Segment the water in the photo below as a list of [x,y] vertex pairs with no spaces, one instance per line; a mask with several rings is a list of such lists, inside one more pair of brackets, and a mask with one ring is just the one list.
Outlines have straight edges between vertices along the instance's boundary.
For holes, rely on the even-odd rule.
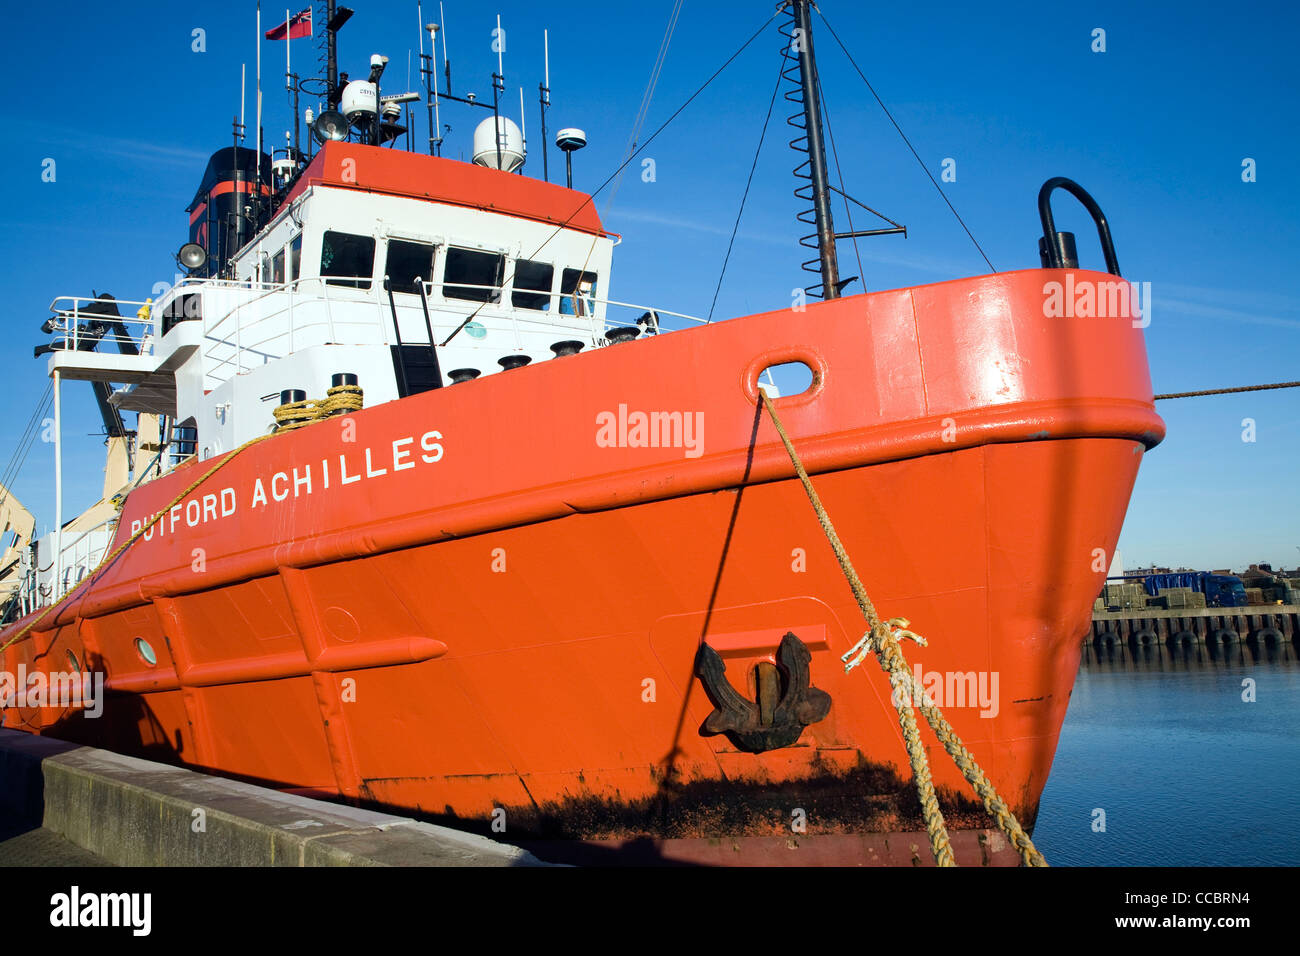
[[[1222,650],[1203,647],[1085,649],[1033,837],[1053,865],[1155,865],[1159,866],[1294,865],[1300,852],[1300,668],[1294,645],[1274,647],[1230,645]],[[1095,810],[1104,810],[1105,832],[1094,831]],[[1246,679],[1253,680],[1255,703],[1243,701]]]

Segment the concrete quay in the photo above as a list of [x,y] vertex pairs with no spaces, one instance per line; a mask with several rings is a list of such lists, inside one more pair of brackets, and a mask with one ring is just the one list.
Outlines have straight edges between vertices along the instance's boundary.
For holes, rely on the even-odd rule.
[[0,729],[0,829],[7,837],[0,846],[0,865],[7,845],[15,863],[29,862],[34,847],[68,846],[67,863],[127,866],[545,866],[527,851],[483,837],[388,814],[282,793],[271,789],[17,731]]

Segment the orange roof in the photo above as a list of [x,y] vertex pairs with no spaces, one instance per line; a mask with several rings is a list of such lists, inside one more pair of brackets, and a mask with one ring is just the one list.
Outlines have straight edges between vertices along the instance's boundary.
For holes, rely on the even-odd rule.
[[311,185],[322,185],[420,199],[482,209],[603,235],[604,231],[590,195],[518,174],[510,174],[461,161],[353,143],[326,141],[284,199],[290,202]]

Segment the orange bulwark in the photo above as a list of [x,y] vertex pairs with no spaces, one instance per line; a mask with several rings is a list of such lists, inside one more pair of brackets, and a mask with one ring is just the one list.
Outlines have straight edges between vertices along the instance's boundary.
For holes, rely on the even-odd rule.
[[[381,804],[476,828],[504,809],[512,842],[641,852],[658,859],[736,863],[790,842],[793,813],[807,821],[787,862],[911,862],[887,836],[919,830],[909,769],[887,683],[873,667],[846,674],[839,657],[859,640],[865,625],[776,434],[757,404],[759,373],[777,363],[802,362],[814,371],[810,388],[774,403],[882,616],[906,616],[930,644],[907,653],[961,736],[1020,820],[1031,826],[1051,765],[1093,600],[1107,572],[1094,555],[1113,553],[1143,451],[1161,441],[1140,327],[1130,318],[1048,318],[1045,289],[1065,271],[1035,269],[847,298],[728,321],[560,359],[405,398],[277,436],[242,452],[4,655],[4,669],[66,670],[70,652],[84,669],[106,671],[110,694],[101,720],[53,708],[7,708],[4,724],[291,788]],[[809,651],[808,679],[831,703],[791,744],[753,753],[702,727],[716,708],[694,670],[701,643],[715,649],[736,692],[753,702],[787,632]],[[976,834],[990,825],[928,729],[922,731],[962,863],[1005,862]],[[116,535],[119,544],[209,467],[208,462],[186,465],[130,494]],[[535,207],[536,219],[569,216],[558,202]],[[1116,282],[1114,276],[1074,270],[1073,281]],[[342,146],[328,143],[316,161],[326,166]]]
[[446,158],[373,148],[345,142],[325,142],[281,203],[288,206],[310,186],[319,185],[440,202],[543,222],[591,234],[606,235],[591,198],[558,185],[522,176],[505,175],[483,167]]

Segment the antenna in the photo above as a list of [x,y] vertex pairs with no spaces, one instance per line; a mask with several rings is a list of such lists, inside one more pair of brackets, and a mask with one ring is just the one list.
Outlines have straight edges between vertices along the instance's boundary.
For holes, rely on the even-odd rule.
[[520,120],[521,135],[526,147],[526,119],[523,87],[521,86],[519,89],[521,122]]
[[443,51],[444,70],[446,81],[446,95],[452,96],[451,71],[449,59],[447,54],[446,33],[446,19],[441,0],[439,1],[440,21],[442,27],[443,37],[442,41]]
[[501,127],[499,107],[499,94],[504,92],[505,88],[503,68],[503,52],[504,46],[500,14],[497,14],[497,25],[494,44],[498,55],[498,71],[492,75],[493,85],[494,137],[496,142],[497,162],[497,169],[503,169],[503,160],[501,146]]
[[289,83],[289,78],[292,72],[290,58],[290,50],[291,46],[290,35],[291,32],[290,27],[291,22],[290,17],[289,10],[286,8],[286,32],[285,36],[286,46],[286,89],[288,89]]
[[539,86],[539,95],[541,122],[541,131],[544,177],[544,181],[549,182],[548,153],[548,140],[546,126],[546,110],[550,102],[549,73],[549,46],[548,31],[544,28],[544,81]]
[[257,44],[256,73],[256,123],[255,142],[256,146],[254,158],[255,169],[254,182],[254,190],[252,206],[256,213],[255,226],[260,224],[261,178],[262,110],[262,92],[260,82],[261,74],[260,70],[262,33],[260,23],[260,0],[258,0],[256,16],[256,40]]
[[296,74],[290,73],[287,78],[292,95],[292,112],[294,116],[294,123],[292,147],[295,161],[301,161],[301,154],[299,132],[300,115],[299,108],[299,78]]
[[293,137],[291,147],[291,156],[297,165],[301,160],[299,134],[299,105],[298,98],[299,92],[297,75],[292,72],[290,52],[291,48],[290,13],[286,8],[286,90],[292,94],[291,101],[291,108],[294,118]]
[[327,0],[326,38],[327,48],[327,89],[326,93],[328,108],[332,110],[336,108],[338,101],[337,40],[335,27],[336,11],[335,0]]
[[373,84],[375,101],[373,119],[371,123],[371,130],[372,144],[376,146],[382,146],[381,126],[382,122],[383,102],[380,93],[380,80],[388,62],[388,57],[378,54],[373,54],[370,59],[370,70],[368,82]]
[[[420,72],[424,79],[429,131],[429,155],[439,155],[442,142],[439,100],[437,86],[434,77],[433,65],[437,46],[437,36],[440,26],[436,23],[423,23],[422,4],[416,4],[420,22]],[[423,49],[423,37],[426,30],[430,36],[430,49],[427,57]]]
[[556,145],[565,153],[567,187],[572,190],[572,153],[587,146],[586,134],[583,130],[576,128],[567,128],[559,131],[556,137]]

